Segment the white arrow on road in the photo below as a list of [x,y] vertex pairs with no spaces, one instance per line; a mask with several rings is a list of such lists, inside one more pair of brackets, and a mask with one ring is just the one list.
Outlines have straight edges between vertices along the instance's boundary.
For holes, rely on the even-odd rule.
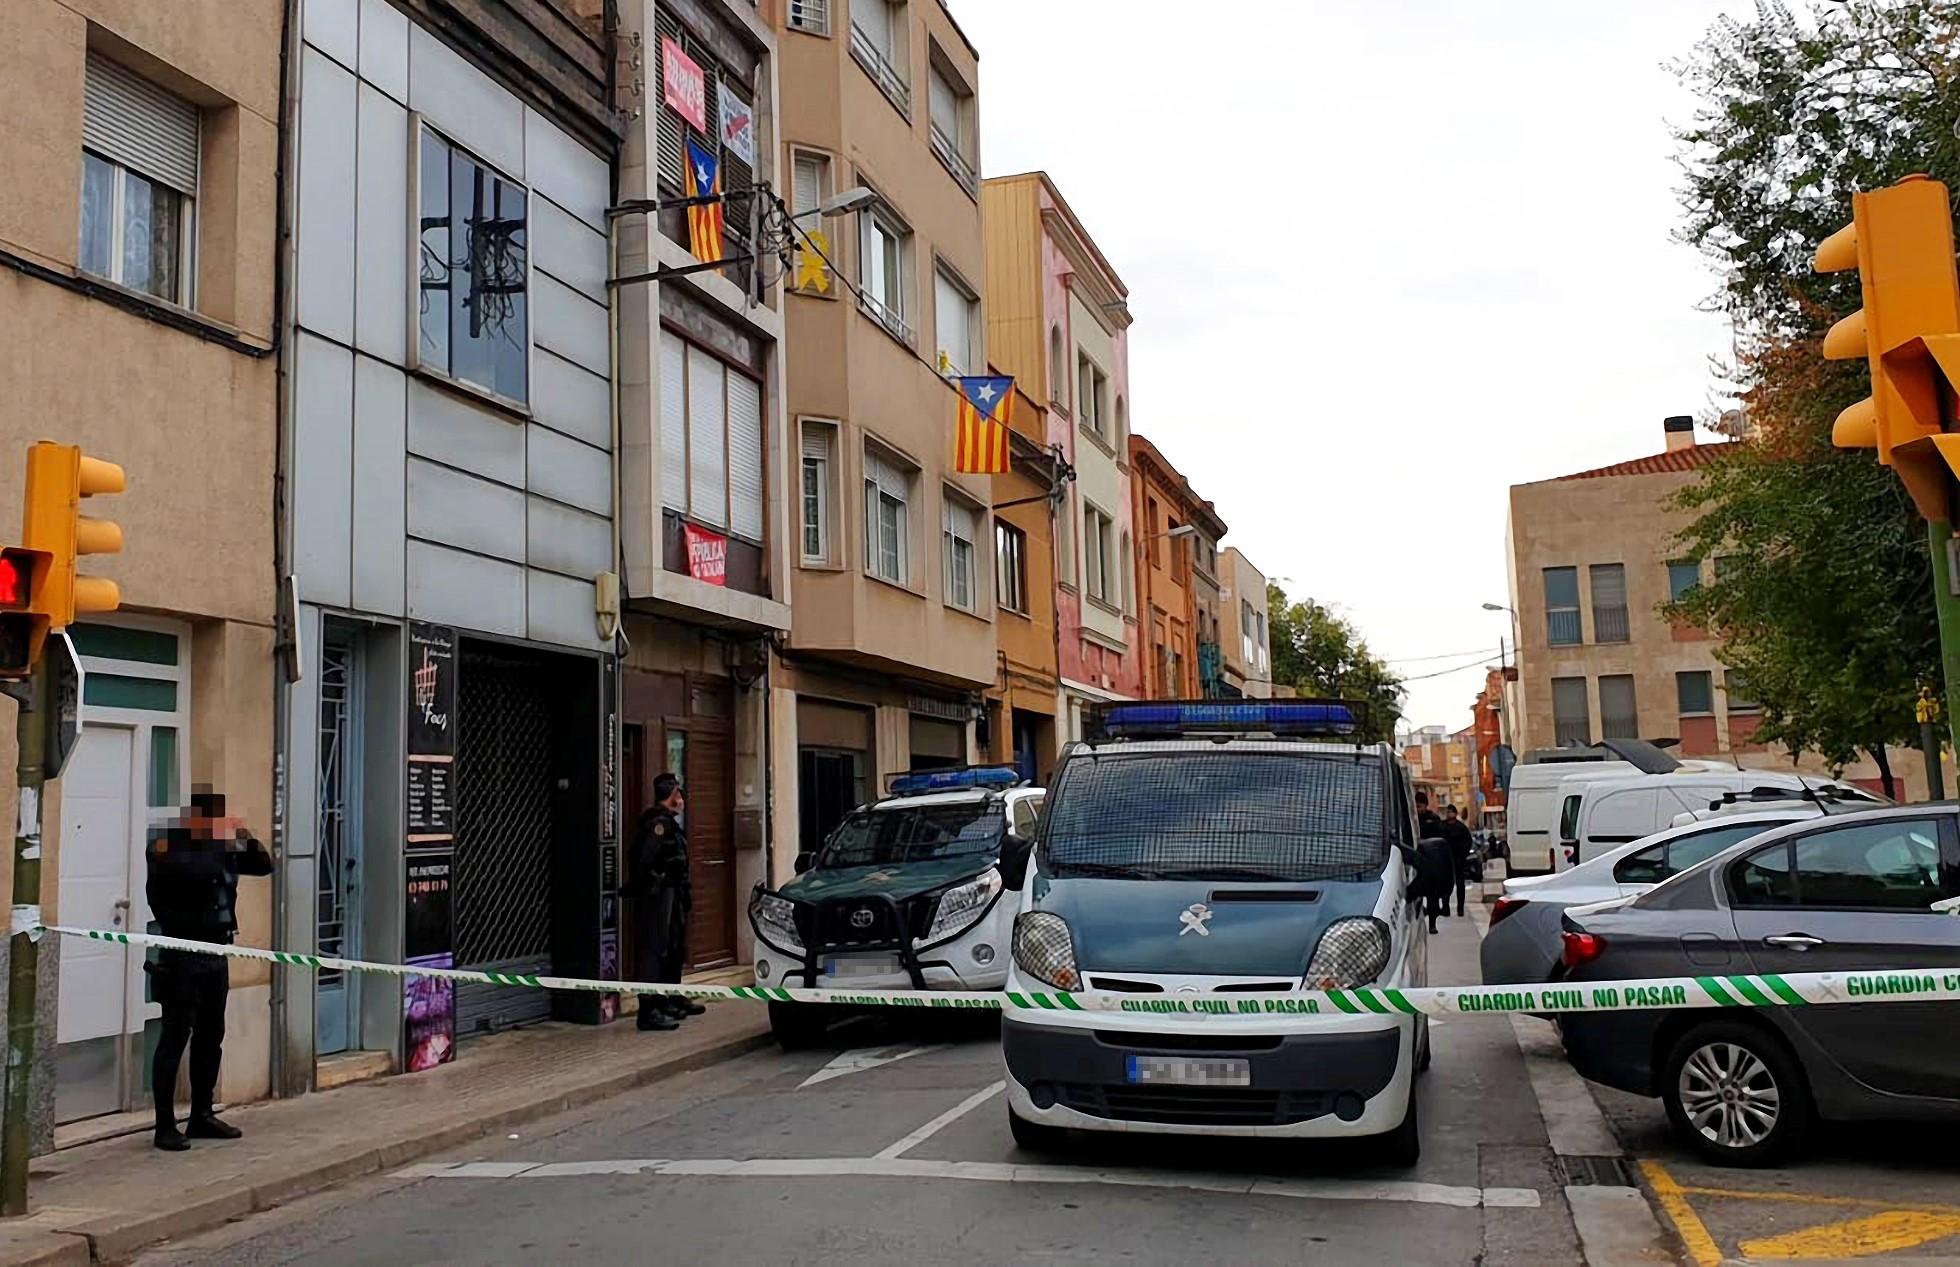
[[818,1071],[799,1084],[800,1089],[918,1055],[945,1049],[945,1045],[929,1046],[905,1046],[859,1049],[843,1052]]

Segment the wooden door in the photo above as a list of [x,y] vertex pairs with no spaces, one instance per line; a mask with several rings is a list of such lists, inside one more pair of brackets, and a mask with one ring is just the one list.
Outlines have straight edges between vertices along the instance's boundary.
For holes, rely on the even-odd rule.
[[684,781],[688,797],[685,823],[690,851],[693,906],[688,925],[687,959],[689,971],[734,963],[735,899],[733,821],[733,730],[695,720],[686,729]]

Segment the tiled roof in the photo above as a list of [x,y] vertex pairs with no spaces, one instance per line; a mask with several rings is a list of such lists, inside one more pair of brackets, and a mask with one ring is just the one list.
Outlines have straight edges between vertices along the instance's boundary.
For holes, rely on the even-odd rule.
[[1559,480],[1566,480],[1686,472],[1694,470],[1708,463],[1731,447],[1731,442],[1697,445],[1634,459],[1606,466],[1555,477]]

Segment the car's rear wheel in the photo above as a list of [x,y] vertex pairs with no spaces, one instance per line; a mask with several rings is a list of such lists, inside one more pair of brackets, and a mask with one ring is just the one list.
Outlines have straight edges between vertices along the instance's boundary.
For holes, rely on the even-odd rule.
[[1664,1065],[1660,1094],[1671,1122],[1680,1138],[1707,1160],[1723,1166],[1752,1167],[1773,1165],[1797,1148],[1812,1119],[1812,1105],[1802,1071],[1782,1040],[1755,1026],[1714,1020],[1691,1029],[1675,1043]]
[[772,1033],[781,1048],[786,1051],[804,1050],[821,1044],[827,1035],[829,1018],[826,1012],[826,1005],[789,1002],[770,1002],[769,1017]]
[[1033,1153],[1052,1153],[1060,1150],[1066,1138],[1066,1129],[1028,1121],[1015,1114],[1010,1106],[1008,1113],[1010,1131],[1017,1148]]

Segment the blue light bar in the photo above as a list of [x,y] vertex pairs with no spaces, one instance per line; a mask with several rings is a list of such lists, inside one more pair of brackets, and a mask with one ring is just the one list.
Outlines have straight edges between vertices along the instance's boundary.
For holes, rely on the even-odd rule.
[[894,777],[889,788],[891,796],[903,796],[979,788],[1002,789],[1012,787],[1021,782],[1021,776],[1014,767],[978,767],[907,774]]
[[1268,733],[1282,735],[1350,735],[1358,728],[1353,706],[1344,702],[1317,700],[1290,700],[1250,702],[1165,702],[1113,704],[1104,706],[1098,714],[1101,732],[1106,737],[1174,736],[1191,733]]

